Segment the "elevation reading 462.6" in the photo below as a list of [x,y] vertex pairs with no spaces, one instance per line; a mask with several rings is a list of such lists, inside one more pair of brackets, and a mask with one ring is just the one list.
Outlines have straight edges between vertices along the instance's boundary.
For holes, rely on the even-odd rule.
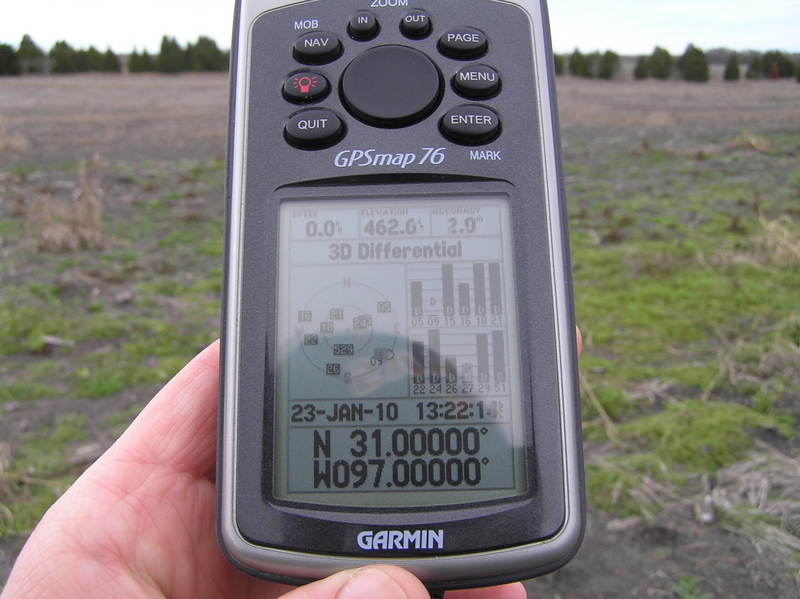
[[500,196],[449,197],[391,200],[321,200],[284,202],[281,208],[279,334],[276,410],[276,436],[289,453],[277,468],[275,496],[306,502],[337,505],[366,503],[365,494],[378,490],[385,505],[437,505],[517,495],[525,489],[516,305],[508,201]]

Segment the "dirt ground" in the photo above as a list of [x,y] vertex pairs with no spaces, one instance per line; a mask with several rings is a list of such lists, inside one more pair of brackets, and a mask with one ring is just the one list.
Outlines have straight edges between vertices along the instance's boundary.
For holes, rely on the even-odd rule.
[[[96,151],[112,163],[138,164],[145,161],[208,160],[224,156],[227,111],[227,75],[115,76],[94,75],[0,78],[0,172],[21,165],[58,165],[88,158]],[[797,598],[800,592],[795,576],[780,560],[752,544],[744,535],[718,527],[698,524],[691,504],[679,503],[661,513],[653,524],[637,520],[622,520],[590,511],[585,542],[577,557],[560,572],[526,583],[530,599],[690,598]],[[680,151],[709,151],[737,134],[768,135],[800,132],[800,85],[793,81],[686,84],[675,82],[604,82],[560,78],[558,89],[565,163],[582,161],[594,143],[605,152],[609,147],[634,148],[645,142]],[[99,414],[120,411],[140,399],[123,395],[92,404]],[[0,544],[0,586],[4,582],[19,542]],[[28,409],[23,418],[34,419],[46,413],[49,405],[44,400]],[[696,590],[690,580],[701,581]]]

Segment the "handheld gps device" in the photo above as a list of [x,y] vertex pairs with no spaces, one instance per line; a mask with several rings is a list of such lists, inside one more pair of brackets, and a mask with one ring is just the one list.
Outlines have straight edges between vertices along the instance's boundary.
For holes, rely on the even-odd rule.
[[544,0],[239,0],[236,4],[229,135],[218,490],[218,532],[224,552],[242,571],[296,585],[371,562],[394,563],[413,572],[433,591],[497,584],[541,575],[564,565],[578,549],[585,525],[574,319],[550,41]]

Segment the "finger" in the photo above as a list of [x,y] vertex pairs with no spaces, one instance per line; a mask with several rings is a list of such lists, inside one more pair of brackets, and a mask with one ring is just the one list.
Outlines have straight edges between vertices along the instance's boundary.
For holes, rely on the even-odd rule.
[[583,346],[582,335],[580,329],[576,326],[577,348],[577,352],[578,356],[580,356],[582,352],[582,344]]
[[511,584],[486,588],[461,590],[459,591],[449,591],[445,594],[444,599],[526,599],[526,591],[521,583]]
[[394,566],[378,565],[340,572],[330,577],[298,588],[285,595],[280,599],[429,599],[430,595],[420,581],[407,571]]
[[196,476],[214,478],[216,447],[216,419],[219,373],[219,341],[213,343],[186,365],[149,403],[113,447],[112,452],[142,464],[167,467],[172,470],[189,473]]

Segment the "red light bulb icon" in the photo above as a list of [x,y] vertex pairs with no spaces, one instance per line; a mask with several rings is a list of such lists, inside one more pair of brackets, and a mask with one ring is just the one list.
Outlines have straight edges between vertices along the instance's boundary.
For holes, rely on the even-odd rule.
[[294,87],[299,89],[302,94],[308,94],[312,88],[316,87],[316,77],[312,77],[303,75],[305,76],[294,79]]

